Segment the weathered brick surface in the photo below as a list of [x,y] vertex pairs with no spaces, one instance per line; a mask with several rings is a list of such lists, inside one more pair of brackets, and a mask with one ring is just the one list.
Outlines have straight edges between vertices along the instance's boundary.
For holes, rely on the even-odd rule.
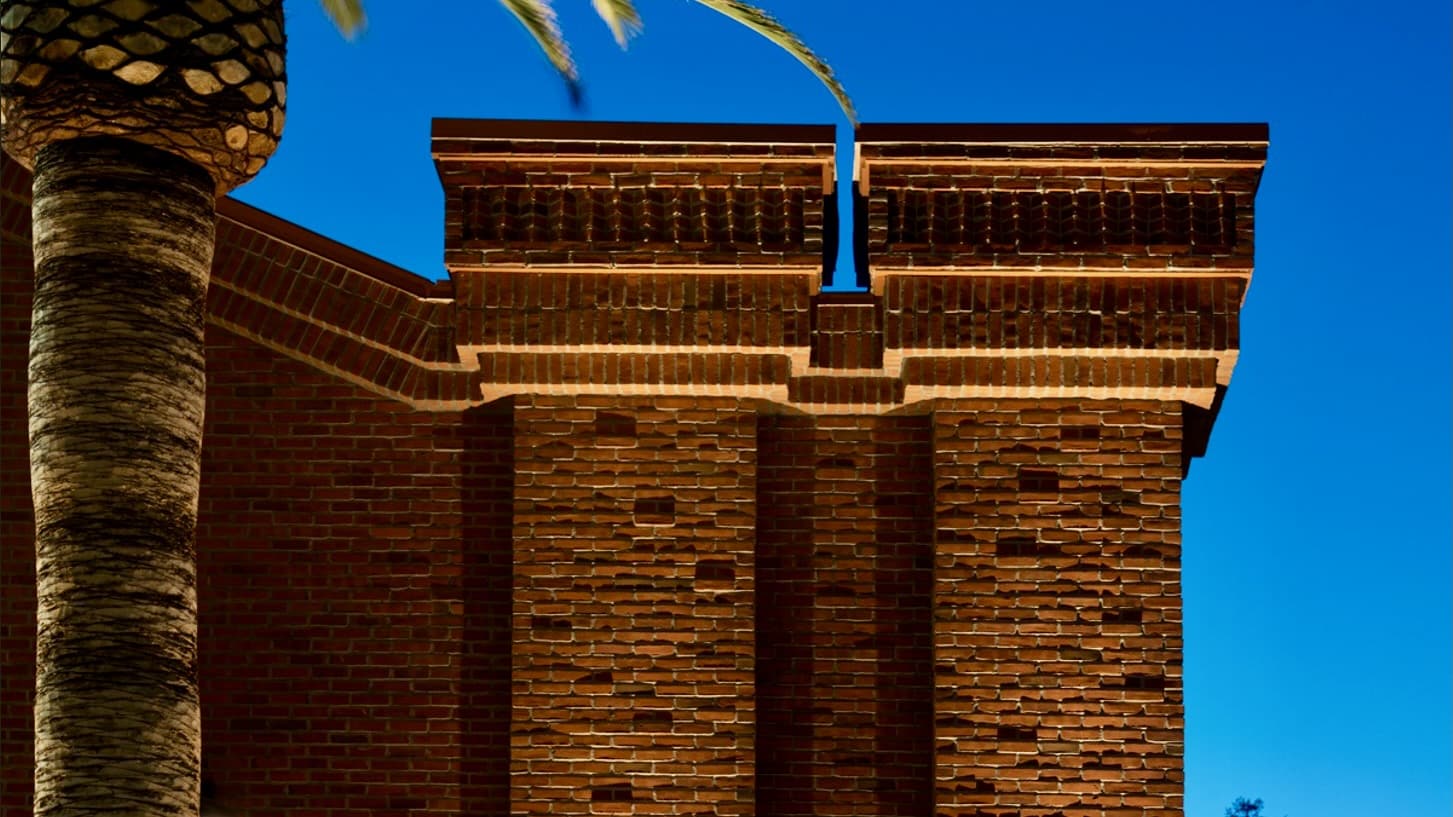
[[515,401],[515,544],[512,671],[511,808],[517,814],[632,814],[754,814],[755,656],[753,632],[756,447],[755,413],[735,400],[672,399],[638,400],[540,397]]
[[460,342],[483,348],[534,346],[588,346],[741,347],[747,351],[805,347],[809,344],[814,277],[807,273],[738,275],[718,273],[590,271],[586,272],[474,271],[455,274]]
[[1097,278],[1052,276],[1001,278],[983,276],[925,277],[889,276],[882,286],[888,348],[905,350],[974,349],[1020,350],[1024,349],[1169,350],[1223,351],[1239,348],[1238,317],[1247,282],[1239,278]]
[[936,813],[943,815],[1180,815],[1183,789],[1180,562],[1180,404],[1149,401],[1003,401],[941,402],[933,413],[934,545],[933,612]]

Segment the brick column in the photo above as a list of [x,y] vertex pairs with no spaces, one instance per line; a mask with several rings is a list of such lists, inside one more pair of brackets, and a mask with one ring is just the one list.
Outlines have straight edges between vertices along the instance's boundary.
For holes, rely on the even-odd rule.
[[899,379],[905,403],[933,399],[934,563],[933,588],[934,811],[944,817],[1023,814],[1180,815],[1183,802],[1179,489],[1189,458],[1201,454],[1237,357],[1239,311],[1251,270],[1254,194],[1265,156],[1264,126],[869,126],[859,131],[858,197],[873,292],[883,297],[883,367]]
[[1183,783],[1180,564],[1180,404],[1155,401],[954,401],[934,413],[935,546],[934,603],[936,812],[945,816],[1036,809],[1076,809],[1079,814],[1180,816]]
[[606,813],[748,815],[753,813],[755,712],[753,629],[756,449],[755,413],[735,400],[692,398],[633,399],[543,396],[516,400],[511,766],[511,812],[547,815]]

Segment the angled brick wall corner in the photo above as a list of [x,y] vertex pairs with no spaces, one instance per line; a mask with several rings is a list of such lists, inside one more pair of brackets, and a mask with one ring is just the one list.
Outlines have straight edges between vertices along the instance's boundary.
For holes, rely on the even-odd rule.
[[232,199],[222,199],[218,206],[219,222],[208,308],[209,322],[375,392],[421,409],[449,411],[480,403],[473,359],[460,361],[454,340],[453,288],[447,283],[431,282]]

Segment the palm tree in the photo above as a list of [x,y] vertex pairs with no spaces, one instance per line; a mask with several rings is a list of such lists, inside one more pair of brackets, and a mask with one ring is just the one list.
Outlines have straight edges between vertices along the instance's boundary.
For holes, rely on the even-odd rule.
[[[205,392],[203,330],[206,291],[214,246],[215,200],[259,172],[282,133],[286,90],[282,1],[278,0],[7,0],[0,7],[0,115],[4,150],[33,171],[34,291],[28,393],[32,493],[36,518],[37,630],[35,721],[35,814],[196,815],[199,801],[200,729],[196,666],[195,528]],[[761,10],[735,0],[697,0],[769,36],[818,73],[847,108],[846,96],[821,61]],[[545,0],[505,0],[573,88],[575,71]],[[641,20],[629,0],[593,0],[622,44]],[[358,0],[324,0],[324,6],[346,33],[363,22]]]

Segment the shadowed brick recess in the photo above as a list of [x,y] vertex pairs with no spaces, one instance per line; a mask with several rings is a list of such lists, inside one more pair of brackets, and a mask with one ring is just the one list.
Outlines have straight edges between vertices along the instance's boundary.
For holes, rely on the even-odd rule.
[[[1239,352],[1238,316],[1252,272],[1255,194],[1268,144],[1264,125],[862,125],[850,182],[838,186],[832,127],[436,120],[431,145],[445,198],[442,282],[418,277],[233,200],[222,199],[209,307],[207,424],[198,542],[205,781],[218,807],[239,815],[719,815],[723,817],[1179,817],[1184,812],[1180,492],[1191,458],[1202,455]],[[24,393],[31,282],[28,174],[0,159],[0,513],[0,813],[29,815],[34,644],[34,572]],[[861,292],[824,291],[840,235],[854,240]],[[857,225],[837,225],[837,195],[853,196]]]

